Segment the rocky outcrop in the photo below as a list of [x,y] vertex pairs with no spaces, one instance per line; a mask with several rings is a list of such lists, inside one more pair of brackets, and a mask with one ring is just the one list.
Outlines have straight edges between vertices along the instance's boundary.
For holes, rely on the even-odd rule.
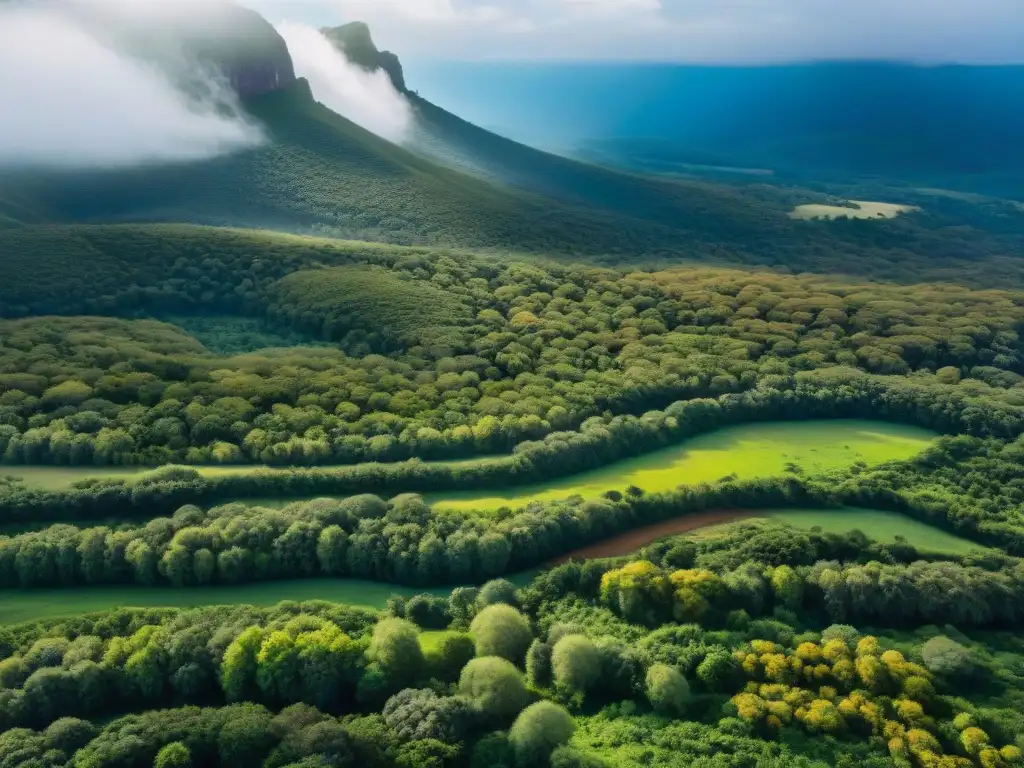
[[173,3],[70,3],[65,7],[97,38],[116,49],[157,64],[173,76],[183,76],[187,82],[195,63],[220,70],[241,97],[254,96],[292,86],[296,79],[293,63],[285,41],[268,21],[256,12],[221,0],[178,0]]
[[238,6],[229,5],[221,8],[211,20],[211,26],[184,31],[183,43],[188,50],[199,58],[216,66],[223,72],[239,95],[243,97],[258,95],[290,86],[296,79],[293,63],[285,41],[268,21],[255,12]]
[[321,29],[322,33],[353,63],[369,72],[384,71],[388,75],[392,83],[399,92],[407,92],[402,65],[397,55],[389,51],[380,51],[374,42],[368,25],[362,22],[354,22],[338,27]]

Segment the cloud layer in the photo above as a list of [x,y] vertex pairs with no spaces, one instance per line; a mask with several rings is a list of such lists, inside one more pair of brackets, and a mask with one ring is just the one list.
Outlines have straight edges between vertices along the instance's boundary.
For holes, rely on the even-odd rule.
[[[261,143],[263,136],[261,129],[240,114],[231,90],[213,74],[188,63],[173,80],[168,73],[96,41],[76,17],[50,6],[12,6],[0,6],[0,104],[5,105],[0,127],[0,166],[63,167],[75,168],[110,167],[201,159]],[[196,95],[187,96],[175,83],[190,82]]]
[[286,41],[293,60],[297,76],[308,79],[315,98],[332,110],[371,131],[395,143],[401,143],[406,137],[413,121],[412,111],[408,102],[394,87],[387,74],[382,71],[370,73],[352,64],[316,28],[295,22],[282,22],[276,29]]
[[289,16],[320,25],[355,19],[370,22],[380,43],[404,56],[443,59],[621,59],[733,63],[849,58],[905,59],[929,62],[1024,62],[1024,2],[1016,0],[868,0],[823,3],[819,0],[249,0],[253,6],[274,15],[286,6]]

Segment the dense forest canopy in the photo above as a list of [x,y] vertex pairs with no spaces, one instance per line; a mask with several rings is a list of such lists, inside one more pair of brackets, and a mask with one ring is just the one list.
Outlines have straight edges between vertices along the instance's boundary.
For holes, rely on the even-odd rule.
[[[293,78],[284,40],[255,14],[224,10],[239,28],[192,30],[205,60],[222,60],[247,112],[267,130],[264,145],[200,162],[120,169],[0,175],[0,768],[1021,768],[1024,739],[1024,209],[1019,202],[901,185],[879,177],[793,184],[624,173],[544,153],[479,129],[408,91],[398,56],[377,50],[365,24],[324,31],[360,69],[389,75],[417,123],[405,147],[384,141],[318,102],[308,81]],[[619,466],[757,423],[795,435],[813,421],[845,458],[832,464],[814,458],[820,444],[805,440],[799,461],[780,442],[770,470],[749,474],[720,459],[699,479],[680,469],[655,486],[646,473],[559,495],[500,495]],[[915,207],[894,220],[792,221],[794,207],[879,199]],[[856,453],[839,419],[883,445],[892,429],[910,433],[897,453]],[[343,586],[364,608],[311,599]],[[275,607],[212,604],[278,596],[290,598]],[[232,53],[219,36],[246,41],[258,27],[260,44]],[[447,492],[472,497],[454,508],[436,501]]]

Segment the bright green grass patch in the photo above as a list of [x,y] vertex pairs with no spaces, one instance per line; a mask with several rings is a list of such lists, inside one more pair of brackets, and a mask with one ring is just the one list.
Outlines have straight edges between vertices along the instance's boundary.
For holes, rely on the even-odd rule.
[[842,218],[873,220],[882,219],[892,219],[906,213],[921,211],[920,207],[915,206],[889,203],[851,200],[849,202],[858,207],[854,208],[821,204],[809,204],[797,206],[789,215],[792,219],[803,220],[826,219],[832,220]]
[[909,517],[897,513],[857,508],[806,510],[779,510],[766,513],[767,517],[785,522],[805,531],[817,526],[825,533],[847,533],[855,529],[882,543],[890,543],[899,535],[918,550],[957,555],[961,555],[973,550],[980,550],[986,547]]
[[447,630],[428,630],[420,633],[419,638],[421,647],[424,653],[428,653],[437,650],[446,638],[461,633]]
[[428,495],[427,499],[439,508],[496,510],[504,506],[521,507],[531,502],[563,499],[571,496],[596,497],[609,490],[624,490],[632,484],[648,492],[669,491],[679,486],[711,482],[733,475],[743,480],[780,475],[796,466],[809,475],[848,467],[858,462],[873,465],[888,461],[909,459],[924,450],[937,435],[927,430],[884,422],[860,420],[820,420],[801,422],[774,422],[735,426],[697,437],[680,444],[570,477],[541,484],[504,489],[489,493],[477,491]]
[[128,607],[145,608],[168,607],[178,608],[238,604],[272,606],[284,601],[303,601],[322,600],[382,611],[392,595],[410,596],[426,593],[448,596],[452,588],[425,589],[356,580],[311,579],[307,580],[267,582],[244,585],[178,589],[157,587],[90,587],[44,590],[0,590],[0,625],[4,625]]

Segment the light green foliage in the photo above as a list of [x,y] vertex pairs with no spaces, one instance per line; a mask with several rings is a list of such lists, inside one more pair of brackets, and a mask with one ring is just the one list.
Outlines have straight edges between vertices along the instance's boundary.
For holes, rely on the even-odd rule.
[[552,649],[551,664],[554,682],[559,688],[571,694],[583,694],[598,682],[601,674],[601,658],[594,643],[584,635],[568,635],[559,639]]
[[174,742],[163,747],[157,755],[152,768],[192,768],[192,756],[187,746],[180,742]]
[[648,699],[655,711],[668,715],[679,715],[683,714],[690,700],[690,688],[685,678],[676,668],[663,664],[654,664],[646,673],[645,688]]
[[474,639],[478,656],[499,656],[517,664],[522,662],[533,638],[528,619],[516,609],[505,604],[496,604],[485,608],[477,614],[470,627],[470,632]]
[[780,520],[805,530],[819,528],[825,532],[844,533],[855,530],[867,533],[874,539],[884,542],[893,542],[900,538],[921,551],[960,555],[984,548],[976,543],[931,525],[899,514],[855,508],[840,509],[810,510],[778,510],[767,513],[771,518]]
[[571,716],[561,707],[548,701],[542,701],[529,706],[519,714],[509,733],[509,740],[513,746],[516,757],[516,765],[522,768],[530,768],[544,765],[554,749],[567,743],[575,730],[575,725]]
[[427,282],[401,279],[394,272],[372,267],[338,267],[330,269],[296,272],[282,279],[273,289],[271,315],[318,338],[341,341],[348,333],[357,332],[379,342],[371,342],[371,347],[386,350],[423,343],[429,344],[459,339],[458,328],[467,324],[471,318],[468,306],[457,297]]
[[488,582],[481,587],[476,600],[477,608],[484,608],[488,606],[502,603],[510,605],[515,605],[516,600],[515,595],[516,587],[505,579],[496,579]]
[[939,635],[932,638],[925,643],[921,650],[922,658],[928,670],[936,674],[955,678],[971,671],[974,665],[971,655],[970,650],[954,640],[944,635]]
[[[687,484],[716,481],[727,476],[749,479],[782,475],[791,464],[799,465],[810,475],[833,469],[844,469],[859,461],[874,465],[886,461],[911,458],[928,446],[931,437],[926,431],[888,423],[849,420],[830,422],[789,422],[781,424],[754,424],[730,427],[637,457],[627,459],[569,477],[502,491],[438,493],[428,497],[438,508],[454,510],[517,508],[535,502],[549,502],[578,495],[594,499],[611,490],[623,491],[631,484],[651,493],[675,489],[684,477]],[[855,516],[848,521],[829,510],[827,523],[839,531],[860,527]],[[936,531],[934,538],[948,547],[949,542],[965,547],[961,539]],[[913,526],[912,522],[893,531],[901,534]],[[799,523],[806,519],[800,512],[793,517]]]
[[453,681],[457,680],[462,669],[475,655],[475,645],[471,636],[463,633],[447,632],[441,634],[439,641],[428,648],[424,642],[426,660],[439,679],[446,681]]
[[459,682],[459,692],[474,701],[482,713],[499,721],[507,721],[524,707],[529,699],[521,674],[511,663],[502,658],[492,656],[473,659],[463,668]]
[[404,619],[382,619],[374,628],[372,640],[366,655],[370,660],[380,665],[393,683],[399,686],[413,679],[423,667],[424,659],[418,635],[419,631],[415,625]]

